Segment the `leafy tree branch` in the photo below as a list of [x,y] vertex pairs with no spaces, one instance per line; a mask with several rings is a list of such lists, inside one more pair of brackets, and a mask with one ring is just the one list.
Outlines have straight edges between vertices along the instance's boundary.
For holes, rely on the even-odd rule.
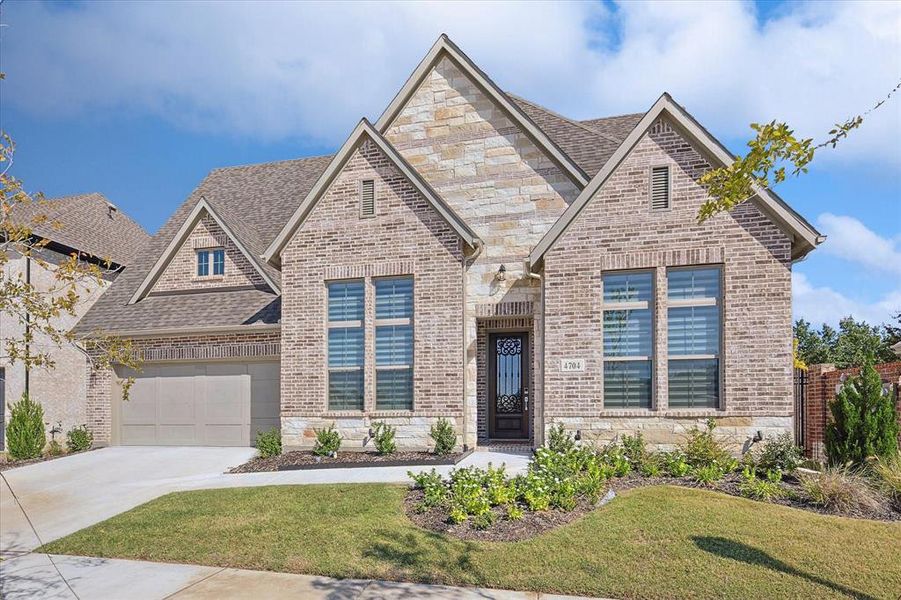
[[757,133],[748,143],[749,151],[745,156],[737,158],[729,165],[708,171],[698,179],[699,183],[707,187],[709,197],[699,210],[698,221],[702,222],[719,213],[728,211],[754,196],[761,189],[768,189],[782,182],[788,177],[796,177],[808,171],[808,165],[813,161],[816,151],[826,148],[834,148],[854,130],[860,127],[866,117],[879,108],[901,89],[900,81],[886,96],[863,113],[836,124],[828,134],[828,138],[815,144],[813,138],[798,139],[793,129],[783,122],[772,121],[766,124],[752,123],[750,128]]

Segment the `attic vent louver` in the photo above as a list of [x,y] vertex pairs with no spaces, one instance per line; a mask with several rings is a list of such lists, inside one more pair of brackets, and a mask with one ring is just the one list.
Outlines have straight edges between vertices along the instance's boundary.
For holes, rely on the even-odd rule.
[[361,217],[373,217],[375,214],[374,180],[361,180],[360,195],[360,209]]
[[659,167],[653,167],[651,171],[651,210],[664,210],[670,208],[670,187],[669,166],[661,166]]

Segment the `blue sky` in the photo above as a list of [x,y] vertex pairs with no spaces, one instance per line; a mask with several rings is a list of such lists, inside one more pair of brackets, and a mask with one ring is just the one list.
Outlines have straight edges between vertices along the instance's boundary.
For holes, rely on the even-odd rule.
[[[502,87],[577,119],[645,110],[663,90],[669,92],[734,151],[741,152],[751,122],[783,118],[803,134],[820,139],[833,123],[865,109],[901,81],[901,3],[549,3],[460,5],[445,3],[380,5],[361,3],[94,3],[3,4],[0,64],[8,79],[0,85],[0,126],[18,142],[14,171],[30,188],[54,196],[99,190],[153,233],[211,168],[333,152],[362,115],[375,119],[440,32],[445,31]],[[829,236],[829,240],[794,270],[795,314],[814,321],[835,323],[845,313],[879,323],[901,308],[901,98],[895,98],[870,116],[845,144],[819,154],[810,174],[779,187],[777,192]]]

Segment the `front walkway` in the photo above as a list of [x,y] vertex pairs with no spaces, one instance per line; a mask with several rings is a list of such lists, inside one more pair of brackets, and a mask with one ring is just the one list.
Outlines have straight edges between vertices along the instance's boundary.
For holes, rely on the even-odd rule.
[[[408,470],[420,470],[424,467],[384,467],[290,471],[230,475],[223,472],[249,459],[256,451],[250,448],[144,447],[112,447],[0,472],[0,557],[25,553],[39,546],[114,516],[167,493],[189,490],[234,487],[334,483],[406,483]],[[461,462],[460,466],[506,463],[512,475],[525,469],[529,456],[499,453],[475,452]],[[445,475],[453,467],[445,466],[435,468]]]
[[421,598],[474,600],[479,599],[561,599],[570,597],[525,592],[440,586],[369,580],[340,580],[322,577],[215,567],[56,555],[30,554],[0,563],[0,597],[9,600],[20,600],[36,598],[51,600],[89,600],[127,597],[131,600],[217,600],[221,598],[254,600],[260,598],[275,600],[291,598],[334,600],[352,599],[367,600],[382,599],[412,600]]

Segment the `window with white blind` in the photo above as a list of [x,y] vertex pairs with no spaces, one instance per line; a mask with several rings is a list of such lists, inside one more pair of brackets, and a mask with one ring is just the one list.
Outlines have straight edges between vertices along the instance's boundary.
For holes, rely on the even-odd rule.
[[721,290],[721,269],[717,267],[698,268],[676,268],[668,270],[668,405],[673,408],[718,408],[720,402],[721,332],[722,295]]
[[602,278],[603,302],[604,408],[652,408],[653,317],[654,292],[653,271],[624,273],[605,273]]
[[364,410],[364,281],[352,281],[332,282],[328,284],[328,410]]
[[374,279],[375,295],[375,362],[376,384],[376,410],[413,410],[413,279],[409,277]]

